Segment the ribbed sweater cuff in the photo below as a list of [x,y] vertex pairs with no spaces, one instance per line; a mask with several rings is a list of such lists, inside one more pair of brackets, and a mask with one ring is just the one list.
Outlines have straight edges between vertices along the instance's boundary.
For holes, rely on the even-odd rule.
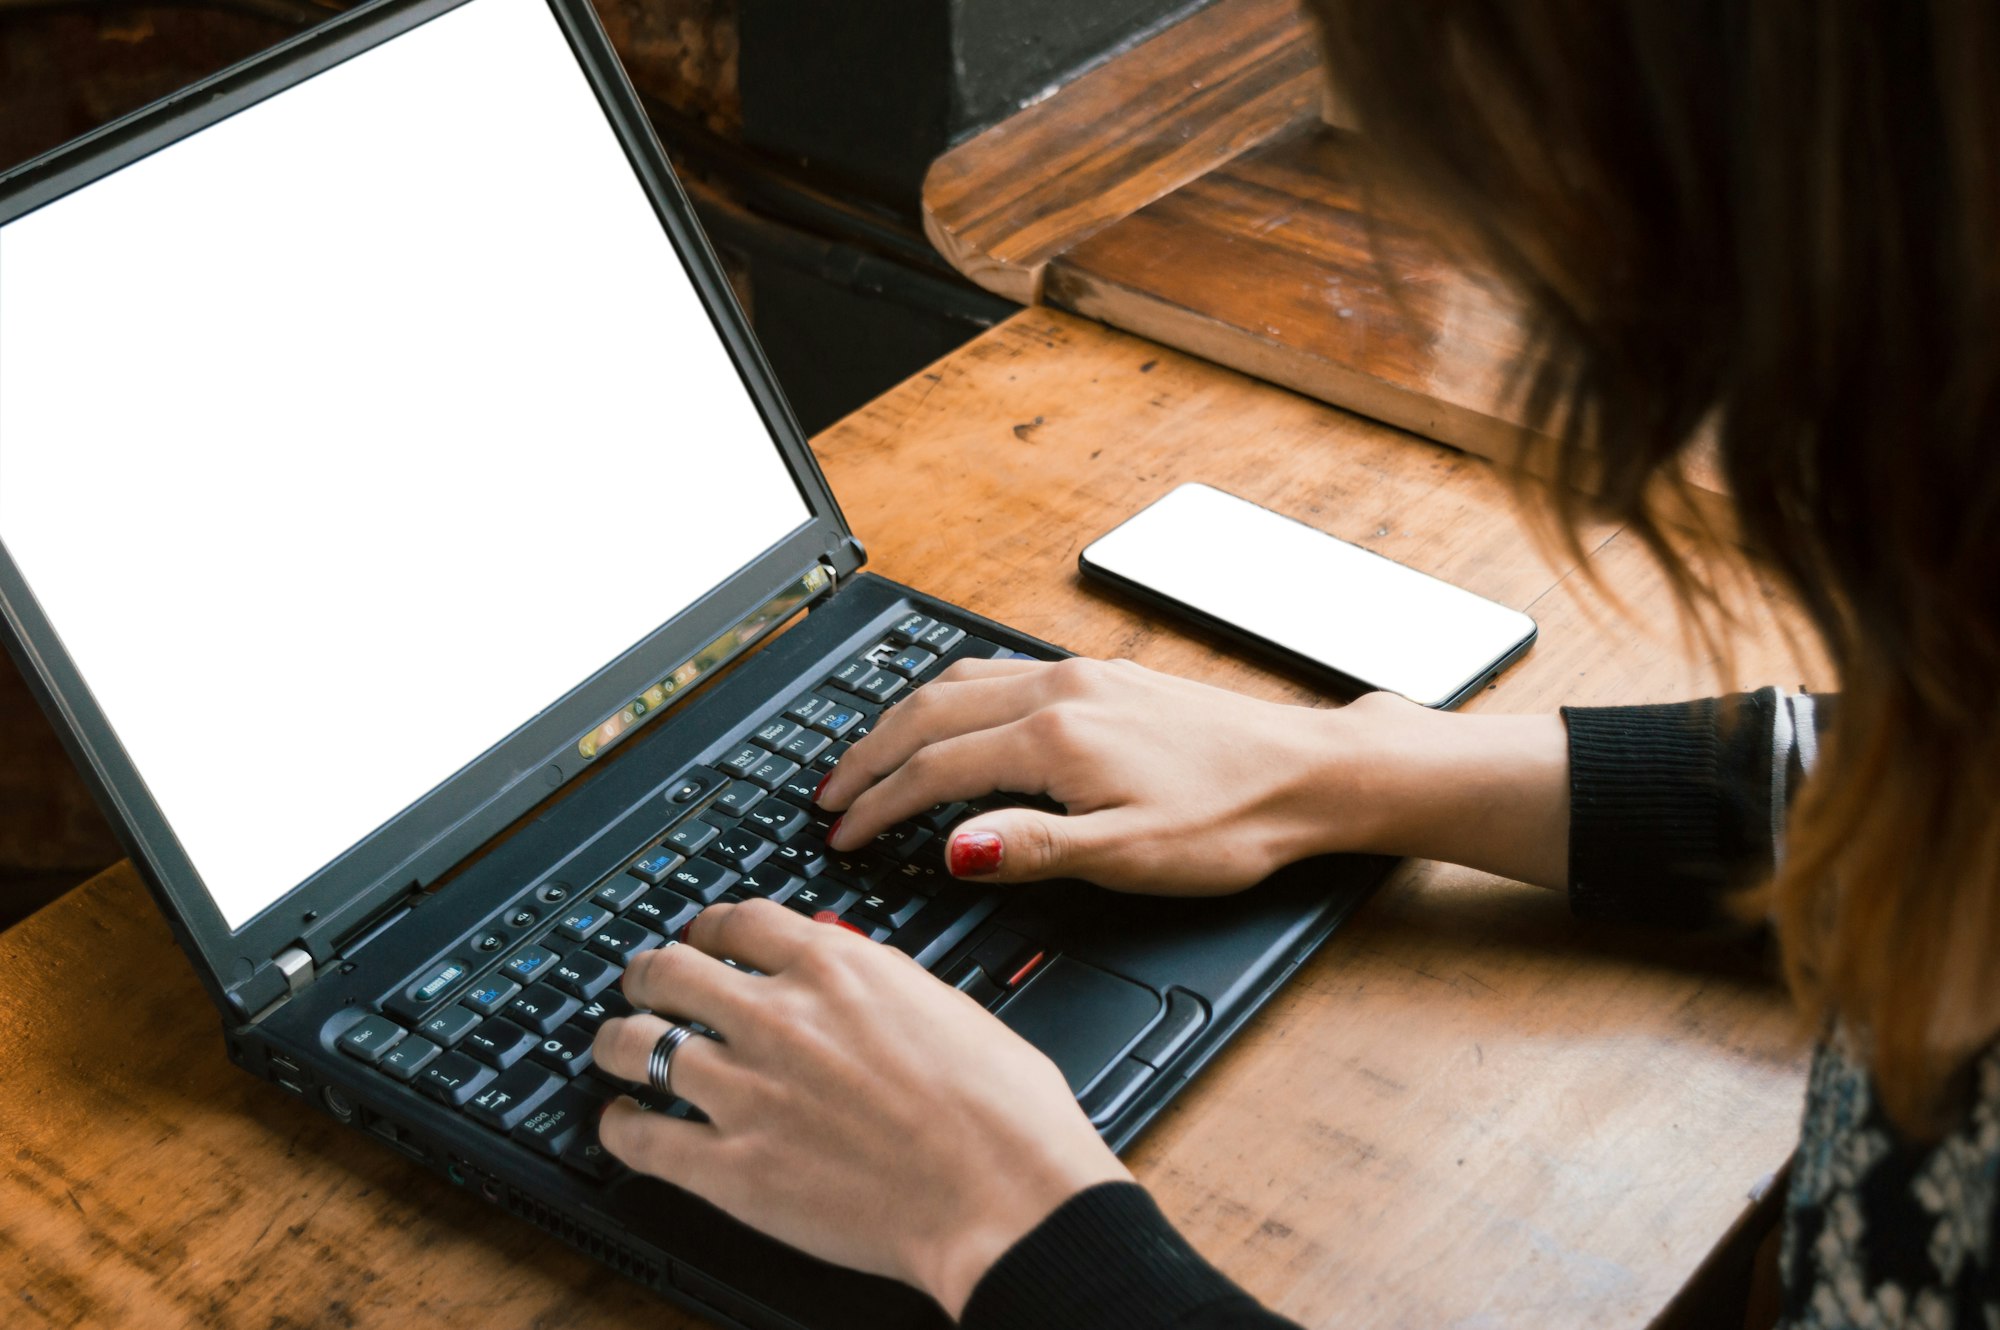
[[1143,1188],[1131,1183],[1105,1183],[1089,1189],[1068,1200],[1003,1256],[975,1287],[961,1319],[963,1330],[1167,1330],[1195,1311],[1208,1309],[1255,1312],[1256,1302],[1201,1258],[1175,1231]]
[[1565,710],[1571,766],[1570,897],[1579,917],[1691,928],[1713,925],[1728,918],[1721,902],[1729,890],[1768,868],[1770,852],[1768,786],[1771,693],[1674,705]]

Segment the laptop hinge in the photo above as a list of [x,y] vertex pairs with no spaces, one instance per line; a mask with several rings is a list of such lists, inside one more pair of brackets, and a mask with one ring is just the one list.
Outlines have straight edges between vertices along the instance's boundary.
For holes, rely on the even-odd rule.
[[295,996],[311,983],[315,975],[314,963],[310,954],[301,947],[295,946],[282,951],[273,959],[273,963],[284,977],[286,985],[286,997]]

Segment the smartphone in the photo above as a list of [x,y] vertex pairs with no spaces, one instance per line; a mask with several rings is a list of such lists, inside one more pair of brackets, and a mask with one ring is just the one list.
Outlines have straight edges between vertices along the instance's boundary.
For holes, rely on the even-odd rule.
[[1530,648],[1538,629],[1530,617],[1210,486],[1185,483],[1086,547],[1078,558],[1082,574],[1157,608],[1172,612],[1342,690],[1389,690],[1429,707],[1453,708]]

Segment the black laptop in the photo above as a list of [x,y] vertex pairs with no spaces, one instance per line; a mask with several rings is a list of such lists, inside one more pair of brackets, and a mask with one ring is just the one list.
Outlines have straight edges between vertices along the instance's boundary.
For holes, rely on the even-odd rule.
[[743,1327],[924,1326],[943,1315],[910,1289],[824,1265],[752,1233],[695,1198],[622,1169],[594,1140],[595,1110],[620,1087],[590,1066],[593,1030],[622,1011],[621,968],[717,901],[764,896],[815,915],[830,911],[975,997],[1051,1055],[1108,1141],[1127,1143],[1381,878],[1379,860],[1314,860],[1234,899],[1174,902],[1117,896],[1073,883],[1004,890],[955,882],[939,851],[953,823],[1008,796],[935,808],[854,854],[829,851],[812,791],[849,745],[956,659],[1061,651],[860,569],[864,561],[585,0],[386,0],[337,16],[303,37],[0,179],[0,593],[11,648],[85,771],[222,1015],[229,1055],[246,1070],[682,1304]]

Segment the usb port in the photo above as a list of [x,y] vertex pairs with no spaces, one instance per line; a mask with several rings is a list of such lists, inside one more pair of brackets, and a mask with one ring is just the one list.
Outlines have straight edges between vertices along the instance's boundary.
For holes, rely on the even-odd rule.
[[268,1063],[273,1072],[281,1076],[287,1076],[297,1079],[302,1078],[302,1068],[294,1061],[281,1055],[271,1054],[268,1058]]

